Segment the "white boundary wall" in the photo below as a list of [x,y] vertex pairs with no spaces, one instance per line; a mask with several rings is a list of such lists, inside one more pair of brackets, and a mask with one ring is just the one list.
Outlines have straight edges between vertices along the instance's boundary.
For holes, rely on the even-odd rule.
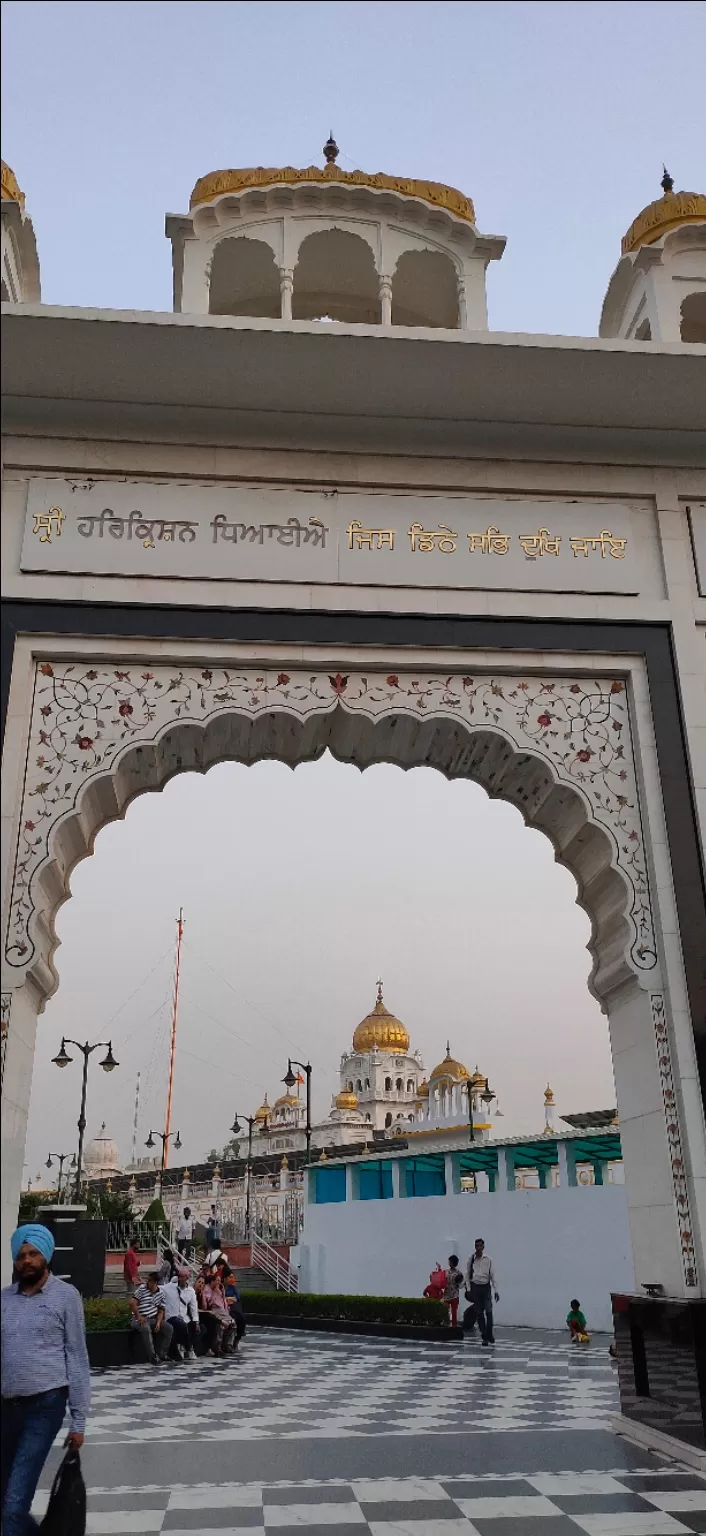
[[572,1188],[439,1196],[307,1205],[300,1254],[300,1290],[327,1294],[336,1293],[420,1296],[437,1259],[443,1264],[454,1251],[465,1265],[475,1237],[482,1236],[496,1266],[500,1302],[495,1310],[498,1324],[562,1328],[571,1298],[578,1297],[592,1329],[612,1330],[610,1292],[635,1291],[625,1187],[620,1184]]

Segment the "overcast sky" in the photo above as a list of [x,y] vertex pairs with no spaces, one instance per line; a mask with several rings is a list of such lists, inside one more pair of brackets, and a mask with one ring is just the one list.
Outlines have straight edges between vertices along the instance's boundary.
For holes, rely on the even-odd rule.
[[[171,266],[163,214],[186,210],[195,179],[218,167],[321,163],[321,147],[331,128],[341,148],[340,165],[448,181],[473,196],[481,231],[508,235],[507,254],[490,272],[490,324],[497,329],[595,335],[603,295],[627,225],[658,192],[663,160],[681,188],[703,186],[705,9],[702,4],[358,4],[60,3],[4,5],[3,152],[24,188],[38,237],[44,301],[56,304],[167,309],[171,300]],[[91,1067],[89,1136],[104,1118],[128,1159],[136,1072],[144,1087],[138,1145],[163,1123],[174,919],[181,903],[187,919],[174,1118],[190,1162],[225,1140],[234,1110],[246,1112],[277,1089],[290,1049],[313,1061],[315,1110],[323,1113],[337,1085],[338,1059],[383,974],[387,1004],[405,1021],[429,1068],[443,1055],[447,1035],[457,1056],[489,1073],[511,1130],[540,1129],[543,1085],[551,1078],[561,1110],[607,1106],[614,1102],[606,1024],[586,988],[588,919],[575,905],[575,885],[541,834],[525,829],[518,813],[469,784],[448,784],[431,770],[353,769],[327,759],[292,772],[280,765],[220,766],[203,779],[188,775],[132,805],[125,822],[106,828],[73,878],[73,897],[59,915],[61,988],[40,1022],[26,1172],[34,1178],[49,1150],[73,1149],[80,1083],[78,1062],[60,1077],[50,1062],[63,1030],[82,1039],[112,1036],[121,1069],[110,1077]]]

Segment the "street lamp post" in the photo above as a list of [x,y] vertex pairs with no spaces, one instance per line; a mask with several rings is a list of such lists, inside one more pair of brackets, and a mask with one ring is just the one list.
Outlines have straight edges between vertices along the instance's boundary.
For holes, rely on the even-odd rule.
[[60,1204],[61,1197],[63,1173],[64,1162],[71,1157],[69,1165],[72,1169],[76,1169],[76,1158],[75,1153],[71,1155],[67,1153],[58,1154],[50,1152],[47,1159],[46,1166],[50,1170],[54,1160],[59,1162],[59,1172],[57,1188],[57,1199]]
[[470,1079],[468,1079],[466,1085],[468,1100],[469,1126],[469,1140],[472,1145],[475,1140],[474,1115],[474,1096],[475,1090]]
[[79,1138],[76,1171],[75,1196],[78,1204],[81,1194],[82,1164],[84,1135],[86,1124],[86,1107],[88,1060],[93,1051],[99,1048],[106,1048],[106,1056],[99,1064],[105,1072],[112,1072],[118,1065],[112,1054],[112,1042],[97,1042],[91,1045],[87,1042],[82,1044],[74,1040],[62,1038],[60,1051],[52,1060],[60,1069],[67,1066],[74,1060],[66,1053],[66,1044],[74,1045],[82,1054],[84,1059],[82,1079],[82,1089],[81,1108],[78,1123]]
[[162,1154],[159,1183],[160,1195],[161,1200],[162,1192],[163,1176],[166,1164],[166,1154],[168,1142],[174,1136],[174,1146],[175,1150],[179,1151],[182,1145],[179,1131],[173,1132],[154,1132],[151,1128],[145,1145],[148,1149],[152,1149],[155,1145],[154,1137],[156,1136],[160,1138],[162,1142]]
[[311,1064],[289,1059],[287,1073],[282,1080],[289,1090],[296,1085],[297,1079],[292,1069],[294,1064],[306,1074],[306,1124],[305,1128],[306,1140],[306,1164],[310,1164],[311,1132],[311,1081],[312,1069]]
[[239,1116],[237,1111],[234,1116],[234,1121],[231,1129],[234,1136],[238,1136],[241,1130],[240,1119],[244,1120],[248,1126],[248,1147],[246,1171],[246,1238],[250,1239],[251,1231],[251,1185],[253,1129],[255,1122],[255,1116]]

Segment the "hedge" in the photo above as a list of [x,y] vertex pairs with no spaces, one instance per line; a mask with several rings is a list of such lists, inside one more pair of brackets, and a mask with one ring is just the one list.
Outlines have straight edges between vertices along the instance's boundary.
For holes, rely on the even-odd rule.
[[342,1294],[326,1295],[278,1292],[242,1292],[245,1313],[279,1315],[294,1317],[314,1317],[356,1321],[441,1326],[448,1321],[447,1307],[443,1302],[419,1298],[362,1296]]
[[[294,1317],[315,1317],[370,1322],[410,1324],[425,1326],[439,1326],[447,1321],[447,1308],[443,1302],[417,1298],[340,1295],[319,1295],[308,1293],[267,1292],[243,1292],[243,1300],[246,1312]],[[128,1300],[108,1296],[83,1300],[87,1333],[128,1329],[131,1316],[131,1309]]]
[[128,1300],[107,1296],[84,1299],[84,1313],[87,1333],[103,1332],[128,1329],[132,1314]]

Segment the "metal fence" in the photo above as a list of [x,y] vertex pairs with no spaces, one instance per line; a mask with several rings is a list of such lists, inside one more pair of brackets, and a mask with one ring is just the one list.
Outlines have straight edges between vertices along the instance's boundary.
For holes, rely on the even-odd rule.
[[118,1219],[107,1221],[106,1244],[106,1252],[112,1252],[124,1250],[133,1238],[137,1238],[141,1249],[147,1251],[155,1250],[165,1244],[170,1245],[172,1238],[172,1223],[145,1223],[136,1218]]

